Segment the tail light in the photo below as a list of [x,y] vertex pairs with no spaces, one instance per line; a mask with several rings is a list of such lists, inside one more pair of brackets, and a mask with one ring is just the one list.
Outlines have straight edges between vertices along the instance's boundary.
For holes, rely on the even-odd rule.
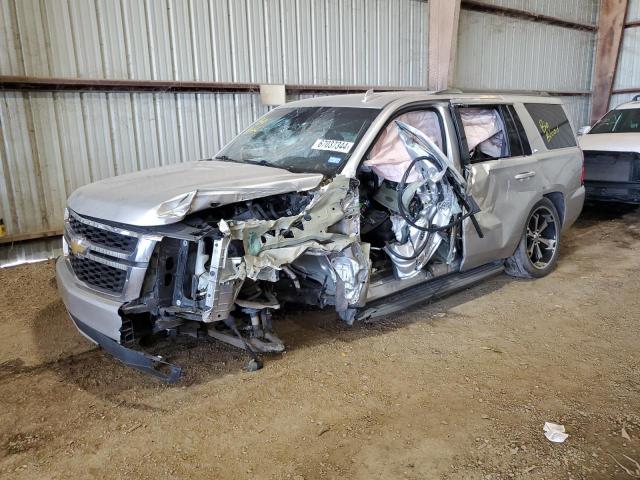
[[580,178],[580,182],[581,186],[584,186],[586,174],[585,162],[584,153],[580,148],[580,152],[582,157],[582,165]]

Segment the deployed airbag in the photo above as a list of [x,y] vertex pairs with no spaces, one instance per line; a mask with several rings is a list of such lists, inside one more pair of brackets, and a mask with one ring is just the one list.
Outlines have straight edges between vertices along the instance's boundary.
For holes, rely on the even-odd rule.
[[[371,168],[376,174],[385,179],[395,182],[399,182],[410,164],[412,159],[399,135],[395,122],[391,122],[385,129],[372,149],[369,159],[363,163]],[[414,128],[427,137],[440,149],[442,148],[442,134],[437,113],[430,110],[405,113],[395,119]],[[409,174],[408,181],[413,182],[419,180],[418,171],[413,171]]]
[[472,152],[475,148],[479,148],[481,152],[491,157],[498,158],[504,156],[505,141],[504,126],[501,118],[498,112],[494,109],[470,108],[464,108],[460,110],[461,119],[464,129],[469,151]]

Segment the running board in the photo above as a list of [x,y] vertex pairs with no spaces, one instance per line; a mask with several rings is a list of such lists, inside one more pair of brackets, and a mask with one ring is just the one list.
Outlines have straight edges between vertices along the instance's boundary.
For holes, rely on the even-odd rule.
[[504,271],[504,262],[495,262],[461,273],[454,273],[430,280],[415,286],[376,300],[367,305],[357,314],[356,319],[362,321],[386,316],[432,299],[440,298],[461,290],[479,282],[484,279],[499,274]]

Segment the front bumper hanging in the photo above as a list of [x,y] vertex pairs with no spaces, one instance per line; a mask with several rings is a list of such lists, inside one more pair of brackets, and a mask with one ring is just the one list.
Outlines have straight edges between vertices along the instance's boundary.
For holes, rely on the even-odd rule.
[[71,316],[74,323],[81,332],[122,363],[130,367],[154,376],[165,382],[174,383],[180,379],[182,370],[179,366],[166,362],[160,357],[151,355],[124,347],[112,339],[80,321],[76,318]]

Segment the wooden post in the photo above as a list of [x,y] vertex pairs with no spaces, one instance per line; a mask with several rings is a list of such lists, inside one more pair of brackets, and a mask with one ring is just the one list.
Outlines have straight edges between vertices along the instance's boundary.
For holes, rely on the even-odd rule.
[[429,22],[428,55],[428,89],[437,91],[449,88],[453,81],[457,43],[460,6],[461,0],[429,0]]
[[601,0],[598,27],[597,42],[593,88],[591,119],[591,124],[598,120],[608,111],[612,92],[623,35],[628,4],[628,0]]

